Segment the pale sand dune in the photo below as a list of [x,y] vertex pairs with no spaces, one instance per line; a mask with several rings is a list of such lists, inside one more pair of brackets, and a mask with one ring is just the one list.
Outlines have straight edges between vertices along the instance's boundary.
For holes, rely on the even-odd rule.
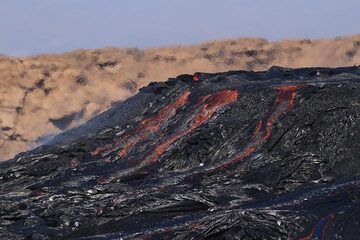
[[234,70],[264,70],[274,65],[287,67],[326,66],[330,67],[356,65],[360,64],[360,35],[333,39],[313,40],[304,39],[298,40],[286,40],[275,42],[270,42],[264,39],[245,38],[233,40],[213,41],[191,46],[178,46],[153,49],[126,49],[110,48],[95,50],[80,50],[59,55],[44,55],[20,58],[12,58],[0,55],[0,159],[7,159],[22,151],[26,150],[40,144],[50,136],[58,133],[63,130],[79,125],[95,115],[109,108],[112,103],[123,100],[135,94],[137,90],[152,81],[162,81],[181,74],[199,72],[216,72]]

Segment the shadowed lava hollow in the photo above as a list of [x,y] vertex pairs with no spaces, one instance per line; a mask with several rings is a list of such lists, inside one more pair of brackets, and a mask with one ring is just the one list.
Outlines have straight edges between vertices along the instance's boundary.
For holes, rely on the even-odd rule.
[[356,67],[330,69],[320,68],[288,69],[274,67],[264,72],[235,71],[215,74],[198,73],[193,76],[183,75],[163,83],[152,83],[138,94],[78,127],[57,136],[50,143],[0,164],[0,239],[229,239],[357,239],[360,234],[360,153],[360,69]]

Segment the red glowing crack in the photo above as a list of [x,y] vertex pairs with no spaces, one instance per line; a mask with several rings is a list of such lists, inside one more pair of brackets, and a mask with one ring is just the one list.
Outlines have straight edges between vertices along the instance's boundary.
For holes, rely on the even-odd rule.
[[297,90],[302,86],[296,85],[288,85],[290,86],[285,86],[277,87],[274,89],[278,91],[278,93],[275,100],[274,107],[275,110],[273,112],[267,120],[266,125],[266,129],[265,134],[263,137],[263,141],[267,140],[270,137],[271,133],[271,129],[274,123],[276,123],[280,117],[289,111],[293,108],[295,99],[297,92]]
[[196,106],[199,110],[192,115],[190,119],[191,124],[189,127],[170,136],[155,147],[153,151],[148,154],[145,158],[140,161],[140,164],[135,167],[125,170],[121,173],[116,176],[110,177],[106,179],[109,181],[113,181],[118,179],[122,177],[139,171],[158,162],[158,158],[175,142],[181,138],[187,135],[193,131],[208,120],[221,108],[231,103],[235,102],[238,98],[238,91],[234,90],[223,90],[215,93],[200,97],[197,102]]
[[90,155],[97,155],[104,151],[113,149],[117,147],[123,148],[118,152],[118,156],[125,157],[128,152],[133,146],[149,137],[149,135],[158,132],[161,127],[172,117],[176,114],[176,110],[182,107],[188,103],[188,99],[190,94],[190,90],[186,90],[176,101],[169,104],[160,110],[155,116],[147,118],[141,121],[136,129],[130,132],[123,134],[115,143],[102,146],[94,150]]
[[247,157],[260,148],[271,135],[271,130],[273,126],[279,119],[293,108],[298,89],[304,86],[302,85],[288,85],[284,86],[277,87],[274,89],[278,92],[271,111],[268,117],[265,121],[265,126],[263,126],[263,120],[259,120],[252,136],[251,141],[247,146],[247,147],[231,160],[227,162],[206,170],[207,174],[218,170],[222,170],[227,168],[233,165]]
[[[283,116],[291,110],[294,106],[297,90],[304,85],[289,85],[273,88],[278,92],[274,102],[274,103],[265,120],[260,120],[255,127],[250,143],[239,153],[233,158],[231,160],[213,167],[207,168],[203,170],[184,177],[183,180],[203,173],[208,174],[219,170],[223,170],[243,160],[262,147],[265,142],[270,138],[272,129],[274,124],[279,121],[279,118]],[[221,108],[237,100],[239,93],[235,90],[223,90],[215,93],[200,97],[197,102],[198,110],[191,117],[191,125],[187,128],[168,137],[158,145],[145,158],[141,160],[139,165],[130,169],[126,170],[121,174],[119,174],[115,177],[110,177],[111,181],[115,180],[122,176],[133,173],[158,162],[159,157],[175,142],[192,132],[202,124],[208,120]],[[152,124],[155,119],[159,120],[163,123],[170,118],[165,116],[165,112],[187,102],[187,96],[183,100],[178,99],[176,103],[168,105],[172,106],[161,112],[155,117],[144,120],[137,129],[143,130],[157,131],[159,128]],[[127,146],[132,147],[135,143],[148,136],[148,132],[142,134],[136,134],[138,140],[128,141],[128,143],[124,145],[123,149],[127,149]],[[124,153],[120,152],[119,154],[123,155]]]
[[197,105],[201,107],[197,114],[192,116],[192,125],[188,128],[175,134],[171,136],[156,148],[154,152],[150,155],[149,160],[150,163],[155,163],[160,155],[169,148],[170,145],[179,139],[185,136],[191,132],[205,122],[211,118],[216,111],[221,108],[237,100],[238,96],[238,92],[233,90],[223,90],[206,96],[200,97]]

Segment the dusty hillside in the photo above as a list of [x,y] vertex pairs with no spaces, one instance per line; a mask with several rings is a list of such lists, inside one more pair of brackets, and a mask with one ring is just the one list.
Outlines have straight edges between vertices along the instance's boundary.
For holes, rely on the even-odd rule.
[[273,43],[263,39],[243,39],[208,42],[199,45],[140,50],[140,49],[125,49],[109,48],[97,50],[81,50],[59,55],[45,55],[22,58],[11,58],[4,56],[0,56],[0,159],[6,159],[19,152],[40,144],[51,136],[71,127],[78,125],[108,108],[115,102],[121,101],[137,92],[137,90],[152,81],[161,81],[180,74],[198,72],[214,72],[243,69],[248,70],[263,70],[275,65],[287,67],[322,66],[344,66],[360,64],[360,35],[357,36],[324,40],[286,40]]

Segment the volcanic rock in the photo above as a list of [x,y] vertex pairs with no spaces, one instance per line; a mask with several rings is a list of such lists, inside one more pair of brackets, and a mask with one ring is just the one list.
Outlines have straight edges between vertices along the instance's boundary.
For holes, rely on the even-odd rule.
[[289,69],[274,67],[264,72],[236,71],[212,74],[201,73],[180,76],[163,83],[154,83],[140,90],[139,94],[115,106],[81,126],[58,135],[47,144],[29,152],[20,154],[0,165],[0,239],[294,239],[357,239],[360,235],[360,72],[360,67]]

